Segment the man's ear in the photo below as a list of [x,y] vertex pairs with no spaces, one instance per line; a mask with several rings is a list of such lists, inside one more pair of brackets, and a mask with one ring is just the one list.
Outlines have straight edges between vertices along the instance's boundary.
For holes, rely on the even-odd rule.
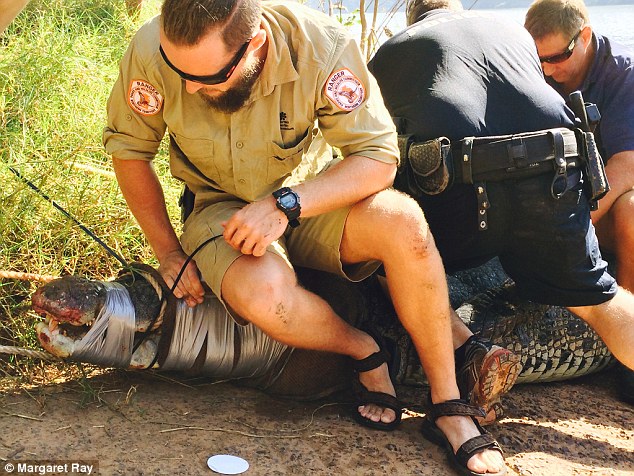
[[252,39],[250,43],[253,49],[256,50],[262,47],[265,43],[267,39],[267,35],[266,31],[262,28],[260,28],[257,32]]
[[584,48],[585,49],[586,49],[591,45],[592,39],[592,27],[589,25],[585,25],[582,29],[579,36],[582,40]]

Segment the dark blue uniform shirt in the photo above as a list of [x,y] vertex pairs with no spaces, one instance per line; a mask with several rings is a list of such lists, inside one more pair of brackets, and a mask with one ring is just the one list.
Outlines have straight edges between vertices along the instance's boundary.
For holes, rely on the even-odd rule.
[[[580,89],[586,102],[596,103],[602,117],[595,134],[601,155],[606,161],[617,153],[634,149],[634,67],[633,63],[634,53],[628,51],[621,45],[612,42],[606,37],[599,35],[593,35],[596,54],[590,70]],[[558,85],[549,78],[549,82],[558,90]]]
[[[418,142],[444,136],[455,142],[469,136],[496,136],[573,126],[573,115],[562,98],[544,79],[533,38],[521,25],[482,12],[435,10],[422,16],[420,20],[382,45],[369,65],[377,80],[391,116],[402,118],[402,133],[413,134]],[[519,292],[529,299],[544,303],[562,305],[591,305],[609,300],[616,291],[616,282],[606,271],[607,265],[601,258],[579,170],[571,171],[568,191],[559,199],[552,198],[551,187],[553,174],[545,173],[523,179],[515,178],[487,183],[489,229],[478,232],[477,204],[473,185],[457,184],[437,195],[417,197],[448,271],[477,265],[497,255],[508,274],[516,281]]]
[[[440,9],[429,12],[419,21],[393,37],[381,46],[369,65],[379,84],[385,102],[392,116],[406,118],[406,133],[414,134],[419,141],[445,136],[454,141],[469,136],[489,136],[527,132],[555,127],[573,126],[573,116],[562,97],[545,82],[533,39],[521,25],[500,19],[490,14],[469,11],[455,12]],[[446,265],[450,265],[459,249],[475,238],[478,232],[476,197],[471,185],[456,185],[441,195],[423,197],[420,201]]]

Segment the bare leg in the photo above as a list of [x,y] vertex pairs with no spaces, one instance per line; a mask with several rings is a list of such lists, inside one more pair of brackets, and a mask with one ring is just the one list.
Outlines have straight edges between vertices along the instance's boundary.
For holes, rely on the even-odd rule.
[[587,322],[597,333],[605,343],[614,356],[627,367],[634,370],[634,295],[624,289],[619,287],[617,294],[609,301],[596,306],[572,307],[568,309]]
[[[421,210],[414,200],[394,190],[386,190],[353,206],[348,218],[341,247],[341,256],[345,264],[375,259],[382,261],[385,267],[388,286],[398,316],[414,343],[431,388],[432,402],[437,403],[460,397],[456,382],[453,352],[451,310],[443,264]],[[470,418],[460,416],[440,417],[436,423],[447,436],[455,451],[467,440],[480,434]],[[503,457],[498,451],[486,450],[473,456],[467,464],[475,472],[498,471],[504,467]]]
[[6,28],[21,11],[28,4],[29,0],[0,0],[0,36]]
[[[364,358],[379,350],[377,343],[367,334],[353,327],[340,318],[323,299],[299,286],[294,271],[279,257],[271,252],[259,258],[245,255],[237,259],[227,270],[222,283],[222,293],[227,304],[241,316],[250,321],[276,340],[294,347],[342,354],[357,360]],[[376,369],[361,373],[359,377],[361,382],[368,390],[382,392],[395,395],[395,390],[390,379],[387,365],[383,364]],[[392,422],[396,416],[391,409],[366,417],[376,421]]]

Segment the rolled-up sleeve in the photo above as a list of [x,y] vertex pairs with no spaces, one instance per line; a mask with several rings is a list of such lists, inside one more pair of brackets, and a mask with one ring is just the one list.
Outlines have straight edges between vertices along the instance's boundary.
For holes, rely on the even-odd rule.
[[385,163],[398,163],[399,157],[395,127],[385,106],[376,80],[369,72],[356,43],[343,33],[336,46],[334,66],[327,73],[318,98],[318,119],[320,128],[328,143],[340,149],[344,156],[359,155]]
[[159,70],[156,66],[158,51],[158,23],[154,21],[143,26],[132,41],[120,64],[119,75],[114,85],[107,103],[107,124],[103,133],[103,143],[108,153],[117,159],[152,160],[156,154],[166,130],[166,125],[163,118],[164,96]]

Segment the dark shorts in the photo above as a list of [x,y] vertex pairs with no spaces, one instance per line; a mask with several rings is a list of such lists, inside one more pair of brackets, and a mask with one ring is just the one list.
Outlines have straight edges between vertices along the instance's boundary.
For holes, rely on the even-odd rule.
[[[615,295],[617,288],[616,280],[607,272],[607,263],[602,259],[595,231],[590,219],[590,212],[580,172],[570,171],[568,189],[561,199],[552,198],[550,189],[553,175],[548,174],[517,180],[487,183],[487,194],[491,205],[488,211],[488,231],[478,231],[474,188],[470,185],[456,185],[443,196],[423,201],[422,205],[448,272],[477,266],[498,255],[507,274],[514,280],[522,297],[538,303],[563,306],[583,306],[600,304],[609,300]],[[450,218],[448,210],[456,210],[456,216]]]

